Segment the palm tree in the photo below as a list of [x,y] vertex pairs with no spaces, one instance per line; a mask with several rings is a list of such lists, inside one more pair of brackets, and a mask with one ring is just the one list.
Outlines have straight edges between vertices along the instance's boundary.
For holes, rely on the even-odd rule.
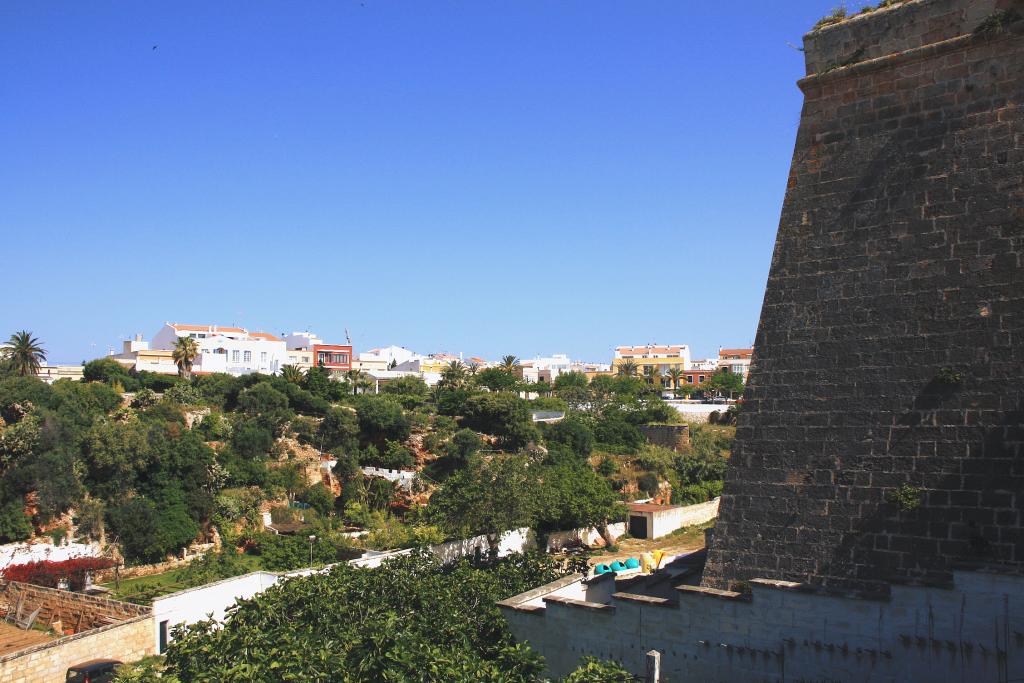
[[668,371],[668,377],[671,379],[673,391],[673,396],[678,390],[680,381],[684,375],[684,371],[678,367],[674,366]]
[[621,376],[632,377],[636,376],[638,367],[634,361],[630,360],[626,360],[618,365],[617,374]]
[[520,366],[520,361],[515,355],[507,355],[502,357],[499,366],[502,370],[511,374]]
[[456,389],[461,387],[465,382],[467,374],[465,366],[459,360],[452,360],[442,372],[441,384],[448,388]]
[[357,395],[359,388],[365,388],[370,385],[369,380],[361,370],[353,368],[345,372],[346,378],[352,387],[353,395]]
[[42,341],[32,336],[30,332],[24,330],[11,335],[7,343],[0,351],[4,359],[8,362],[10,370],[15,374],[22,376],[33,376],[38,372],[46,358],[46,352],[42,345]]
[[286,381],[293,384],[300,384],[304,378],[304,372],[296,366],[292,365],[284,365],[281,369],[281,377]]
[[198,344],[195,339],[186,336],[178,338],[172,352],[172,358],[177,366],[178,370],[179,376],[187,380],[190,379],[194,359],[199,353]]
[[644,375],[648,382],[653,386],[660,384],[661,378],[658,367],[653,365],[644,366]]

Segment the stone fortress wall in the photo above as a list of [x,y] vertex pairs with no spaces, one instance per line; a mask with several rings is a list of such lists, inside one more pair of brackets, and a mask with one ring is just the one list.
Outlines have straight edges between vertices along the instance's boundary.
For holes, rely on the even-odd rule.
[[756,341],[751,372],[703,584],[722,589],[755,578],[781,579],[846,590],[886,593],[892,581],[950,585],[955,567],[985,565],[1015,572],[1024,569],[1024,233],[1024,4],[1020,0],[914,0],[811,32],[805,38],[807,77],[799,81],[805,100]]

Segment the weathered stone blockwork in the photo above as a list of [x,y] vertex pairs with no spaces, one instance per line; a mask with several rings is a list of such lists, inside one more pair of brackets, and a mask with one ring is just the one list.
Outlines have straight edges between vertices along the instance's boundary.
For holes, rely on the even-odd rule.
[[953,566],[968,560],[1024,570],[1024,288],[1024,27],[1024,3],[1014,0],[919,0],[816,31],[805,38],[809,76],[800,82],[805,101],[756,342],[755,356],[703,583],[720,587],[758,576],[856,589],[885,590],[891,581],[949,582]]

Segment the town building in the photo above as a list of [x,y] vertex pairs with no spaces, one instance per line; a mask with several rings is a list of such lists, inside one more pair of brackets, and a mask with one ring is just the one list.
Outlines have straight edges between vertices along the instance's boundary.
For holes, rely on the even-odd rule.
[[178,370],[172,355],[172,351],[168,349],[152,349],[149,342],[144,340],[141,334],[136,334],[133,338],[122,341],[122,352],[109,356],[127,368],[140,372],[144,371],[162,374],[177,374]]
[[750,369],[753,351],[752,347],[748,348],[731,348],[733,349],[720,348],[719,355],[718,367],[725,369],[731,373],[741,375],[745,381]]
[[52,365],[44,364],[36,371],[36,376],[40,379],[49,384],[61,379],[68,379],[74,381],[82,380],[84,369],[82,365]]
[[365,372],[393,369],[397,366],[412,360],[424,358],[420,355],[403,347],[392,345],[381,348],[375,348],[364,352],[360,352],[353,363],[353,368]]
[[179,338],[190,337],[197,342],[199,353],[193,363],[193,374],[222,373],[241,375],[255,372],[275,375],[288,360],[287,347],[283,339],[265,332],[251,332],[241,327],[222,327],[214,325],[196,325],[173,323],[167,323],[154,336],[150,346],[154,349],[172,351]]
[[685,371],[689,369],[691,364],[690,346],[684,344],[674,345],[659,345],[652,344],[644,346],[622,346],[616,347],[611,369],[613,373],[618,373],[621,366],[629,361],[636,366],[636,376],[640,378],[648,377],[652,373],[656,374],[661,380],[662,384],[666,384],[669,371],[675,369]]

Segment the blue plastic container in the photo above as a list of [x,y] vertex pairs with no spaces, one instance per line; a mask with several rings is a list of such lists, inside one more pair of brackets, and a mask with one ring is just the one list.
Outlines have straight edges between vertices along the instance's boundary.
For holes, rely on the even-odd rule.
[[640,563],[638,559],[633,557],[626,559],[625,566],[628,569],[636,569],[640,567]]

